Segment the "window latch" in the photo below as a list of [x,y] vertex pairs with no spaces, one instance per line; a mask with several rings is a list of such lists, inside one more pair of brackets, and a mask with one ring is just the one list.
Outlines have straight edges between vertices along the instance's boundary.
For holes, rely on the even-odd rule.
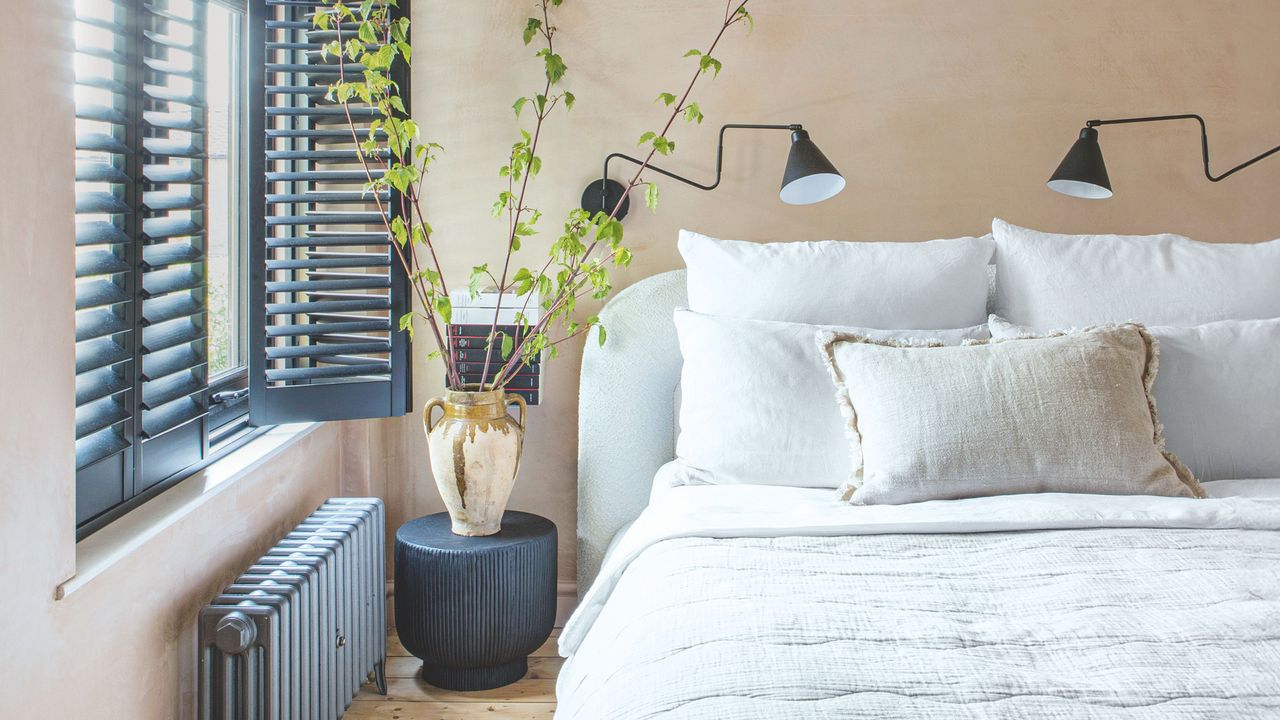
[[246,397],[249,393],[249,388],[245,388],[232,391],[224,391],[213,393],[210,399],[210,404],[223,404],[232,403]]

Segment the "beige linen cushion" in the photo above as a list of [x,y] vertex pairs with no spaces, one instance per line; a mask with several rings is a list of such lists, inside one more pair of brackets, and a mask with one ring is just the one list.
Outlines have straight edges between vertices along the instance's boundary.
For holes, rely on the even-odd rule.
[[850,333],[819,332],[816,338],[836,384],[838,402],[861,453],[851,452],[854,470],[842,496],[855,504],[891,504],[1016,493],[1057,492],[1204,497],[1200,484],[1175,456],[1166,452],[1151,390],[1157,370],[1158,346],[1140,325],[1123,325],[1065,334],[952,347],[907,347]]

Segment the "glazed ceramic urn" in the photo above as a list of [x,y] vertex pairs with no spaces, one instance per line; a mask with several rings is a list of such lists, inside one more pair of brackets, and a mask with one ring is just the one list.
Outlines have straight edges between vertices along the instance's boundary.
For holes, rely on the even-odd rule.
[[[521,457],[526,406],[522,397],[499,390],[466,390],[447,390],[444,397],[431,400],[424,408],[424,421],[433,475],[451,519],[452,532],[470,537],[497,534],[518,470]],[[519,407],[519,419],[511,418],[507,409],[512,403]],[[438,408],[444,412],[433,421],[433,411]]]

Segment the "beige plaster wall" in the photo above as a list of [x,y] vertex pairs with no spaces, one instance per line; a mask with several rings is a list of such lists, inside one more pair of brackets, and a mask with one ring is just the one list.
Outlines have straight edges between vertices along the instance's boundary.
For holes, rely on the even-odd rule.
[[[733,34],[718,53],[726,71],[695,91],[707,119],[701,127],[678,126],[671,169],[702,179],[713,175],[716,128],[723,122],[802,122],[849,180],[848,190],[822,206],[783,206],[776,195],[788,145],[783,133],[734,135],[726,152],[724,184],[713,194],[662,181],[662,206],[656,216],[638,208],[626,221],[627,240],[637,257],[617,286],[681,265],[674,238],[680,226],[742,239],[918,240],[985,232],[993,215],[1048,231],[1178,232],[1208,241],[1253,242],[1280,236],[1280,161],[1273,160],[1215,186],[1201,177],[1197,131],[1192,123],[1102,129],[1116,198],[1093,204],[1048,192],[1043,184],[1087,118],[1199,111],[1209,120],[1216,168],[1223,169],[1280,141],[1280,53],[1272,37],[1280,19],[1280,4],[1270,0],[966,0],[751,0],[757,26],[753,35]],[[452,3],[415,1],[415,113],[446,152],[433,173],[428,214],[454,277],[463,279],[471,265],[500,259],[502,226],[487,211],[500,186],[496,173],[514,136],[511,101],[539,86],[538,67],[517,35],[534,1]],[[630,151],[641,132],[658,127],[665,116],[651,101],[659,91],[682,89],[692,67],[680,54],[708,42],[724,6],[718,0],[567,0],[556,15],[559,49],[569,66],[566,84],[579,98],[572,115],[554,118],[540,154],[546,159],[533,202],[547,213],[542,232],[518,257],[535,263],[608,151]],[[561,577],[572,580],[575,491],[577,349],[547,368],[543,405],[531,411],[526,457],[511,505],[554,518],[561,531]],[[379,425],[372,461],[384,472],[394,522],[441,509],[430,475],[417,415]],[[419,404],[440,392],[438,365],[420,359],[415,368],[415,399]]]

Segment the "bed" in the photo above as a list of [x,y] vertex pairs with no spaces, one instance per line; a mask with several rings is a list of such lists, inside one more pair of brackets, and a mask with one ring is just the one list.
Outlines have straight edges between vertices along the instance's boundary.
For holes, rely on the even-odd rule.
[[1041,493],[875,507],[840,504],[830,490],[787,487],[717,486],[670,487],[664,476],[674,455],[679,352],[670,315],[685,302],[684,272],[647,278],[619,294],[602,313],[611,342],[584,355],[579,434],[578,609],[562,632],[557,718],[566,720],[656,718],[1277,718],[1280,710],[1280,480],[1206,482],[1209,500]]

